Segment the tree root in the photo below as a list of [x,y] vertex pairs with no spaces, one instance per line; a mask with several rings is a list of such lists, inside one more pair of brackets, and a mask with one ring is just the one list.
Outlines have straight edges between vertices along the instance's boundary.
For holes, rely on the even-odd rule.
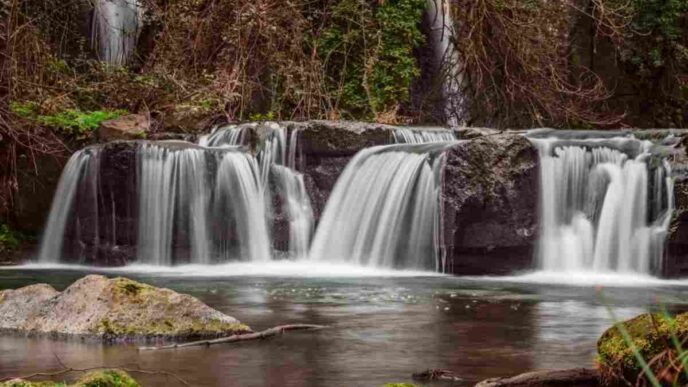
[[139,351],[156,350],[172,349],[199,346],[208,346],[218,344],[232,343],[237,342],[268,338],[280,334],[287,331],[300,330],[318,330],[326,328],[326,326],[310,324],[294,324],[290,325],[283,325],[275,327],[259,332],[235,335],[214,339],[175,344],[161,346],[145,347],[139,347]]

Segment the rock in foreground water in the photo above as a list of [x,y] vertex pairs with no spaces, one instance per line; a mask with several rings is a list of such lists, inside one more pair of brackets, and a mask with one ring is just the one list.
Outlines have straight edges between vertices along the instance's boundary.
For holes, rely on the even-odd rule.
[[60,293],[47,284],[33,285],[14,290],[0,291],[0,330],[7,331],[56,335],[71,335],[110,341],[114,340],[187,339],[205,338],[250,332],[250,328],[233,318],[213,309],[194,297],[178,293],[168,289],[158,288],[121,277],[112,279],[99,275],[89,275],[79,280]]
[[104,370],[92,371],[81,377],[72,384],[66,384],[62,382],[33,382],[21,379],[15,379],[0,384],[0,387],[140,387],[140,384],[135,380],[126,372],[119,370],[110,370],[106,369]]

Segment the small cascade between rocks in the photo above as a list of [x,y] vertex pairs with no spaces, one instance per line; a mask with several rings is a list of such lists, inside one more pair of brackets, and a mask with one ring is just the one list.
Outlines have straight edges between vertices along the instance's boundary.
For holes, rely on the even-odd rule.
[[139,0],[95,0],[92,33],[92,43],[99,53],[99,58],[110,64],[120,66],[126,64],[134,53],[139,35],[143,16],[143,7]]
[[250,155],[237,150],[218,152],[202,148],[190,148],[176,149],[146,143],[138,150],[139,204],[138,244],[137,248],[138,262],[159,265],[170,265],[181,262],[205,264],[234,260],[261,261],[270,259],[269,241],[257,161]]
[[536,134],[531,140],[539,150],[541,158],[541,232],[537,255],[540,269],[548,271],[579,271],[653,274],[661,270],[665,243],[673,207],[673,183],[669,163],[651,153],[652,143],[625,136],[595,138],[555,137],[541,137]]
[[401,129],[394,132],[396,141],[411,143],[368,148],[358,153],[349,163],[338,180],[323,213],[311,247],[310,258],[314,260],[342,263],[352,263],[367,266],[392,268],[441,270],[443,266],[438,253],[438,236],[442,235],[439,208],[439,182],[443,151],[457,142],[450,131],[426,133]]
[[[261,186],[265,191],[266,199],[269,209],[267,213],[269,217],[274,218],[278,212],[285,215],[288,226],[289,239],[287,249],[290,258],[300,259],[307,256],[314,225],[313,212],[302,174],[297,171],[296,160],[300,129],[293,129],[290,138],[286,128],[274,123],[267,123],[265,130],[264,137],[257,156],[259,163]],[[245,144],[246,138],[246,127],[230,126],[216,130],[212,134],[201,139],[200,143],[210,146],[228,146]],[[274,192],[275,198],[268,197]],[[272,185],[275,190],[267,190]]]
[[[99,150],[95,148],[86,148],[75,153],[69,160],[65,167],[56,190],[46,226],[41,242],[37,259],[42,262],[57,262],[64,248],[65,236],[65,230],[69,227],[68,223],[71,218],[78,196],[80,205],[89,200],[95,200],[97,189],[99,173]],[[95,229],[98,234],[96,223]],[[83,185],[83,181],[88,182]]]
[[398,128],[393,131],[394,142],[398,144],[404,143],[409,144],[417,144],[453,141],[457,139],[451,130],[442,129]]

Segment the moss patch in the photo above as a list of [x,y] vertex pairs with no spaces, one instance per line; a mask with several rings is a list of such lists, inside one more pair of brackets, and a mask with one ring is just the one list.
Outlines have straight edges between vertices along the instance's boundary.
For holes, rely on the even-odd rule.
[[80,378],[72,384],[67,384],[63,382],[34,382],[22,380],[17,380],[0,383],[0,387],[140,387],[140,384],[133,379],[128,373],[120,370],[99,370],[90,372]]
[[[688,312],[675,317],[674,324],[664,316],[659,314],[644,314],[622,323],[630,336],[633,344],[648,363],[662,353],[677,359],[678,354],[672,343],[672,331],[680,342],[688,338]],[[624,338],[619,328],[615,326],[607,330],[598,341],[598,361],[601,373],[606,380],[611,382],[625,379],[634,381],[641,372],[642,368],[636,359],[632,348]],[[665,362],[660,360],[653,362],[652,368],[656,375],[664,369]]]

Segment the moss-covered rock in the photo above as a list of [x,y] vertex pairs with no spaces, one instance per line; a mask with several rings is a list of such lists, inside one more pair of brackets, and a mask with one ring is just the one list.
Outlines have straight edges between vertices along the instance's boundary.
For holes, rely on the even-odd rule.
[[64,335],[80,335],[106,340],[170,338],[168,339],[188,339],[250,332],[250,328],[235,319],[209,307],[196,298],[169,290],[155,287],[124,278],[109,279],[99,275],[89,275],[77,281],[60,294],[47,285],[34,285],[15,290],[0,291],[0,329],[29,333],[38,333]]
[[0,383],[0,387],[140,387],[140,384],[127,373],[120,370],[110,370],[106,369],[89,372],[77,380],[73,384],[69,384],[62,382],[57,382],[47,381],[35,382],[18,379]]
[[[688,312],[677,316],[672,320],[660,314],[643,314],[620,324],[630,336],[633,345],[625,338],[619,326],[615,326],[607,330],[598,341],[598,361],[601,374],[605,384],[614,385],[625,380],[635,382],[643,368],[634,354],[634,346],[646,362],[651,363],[651,369],[658,378],[669,377],[685,378],[683,373],[673,371],[669,374],[663,374],[671,358],[677,364],[681,363],[677,360],[679,351],[673,346],[672,334],[682,343],[688,336]],[[679,385],[684,385],[688,380],[681,379]]]

